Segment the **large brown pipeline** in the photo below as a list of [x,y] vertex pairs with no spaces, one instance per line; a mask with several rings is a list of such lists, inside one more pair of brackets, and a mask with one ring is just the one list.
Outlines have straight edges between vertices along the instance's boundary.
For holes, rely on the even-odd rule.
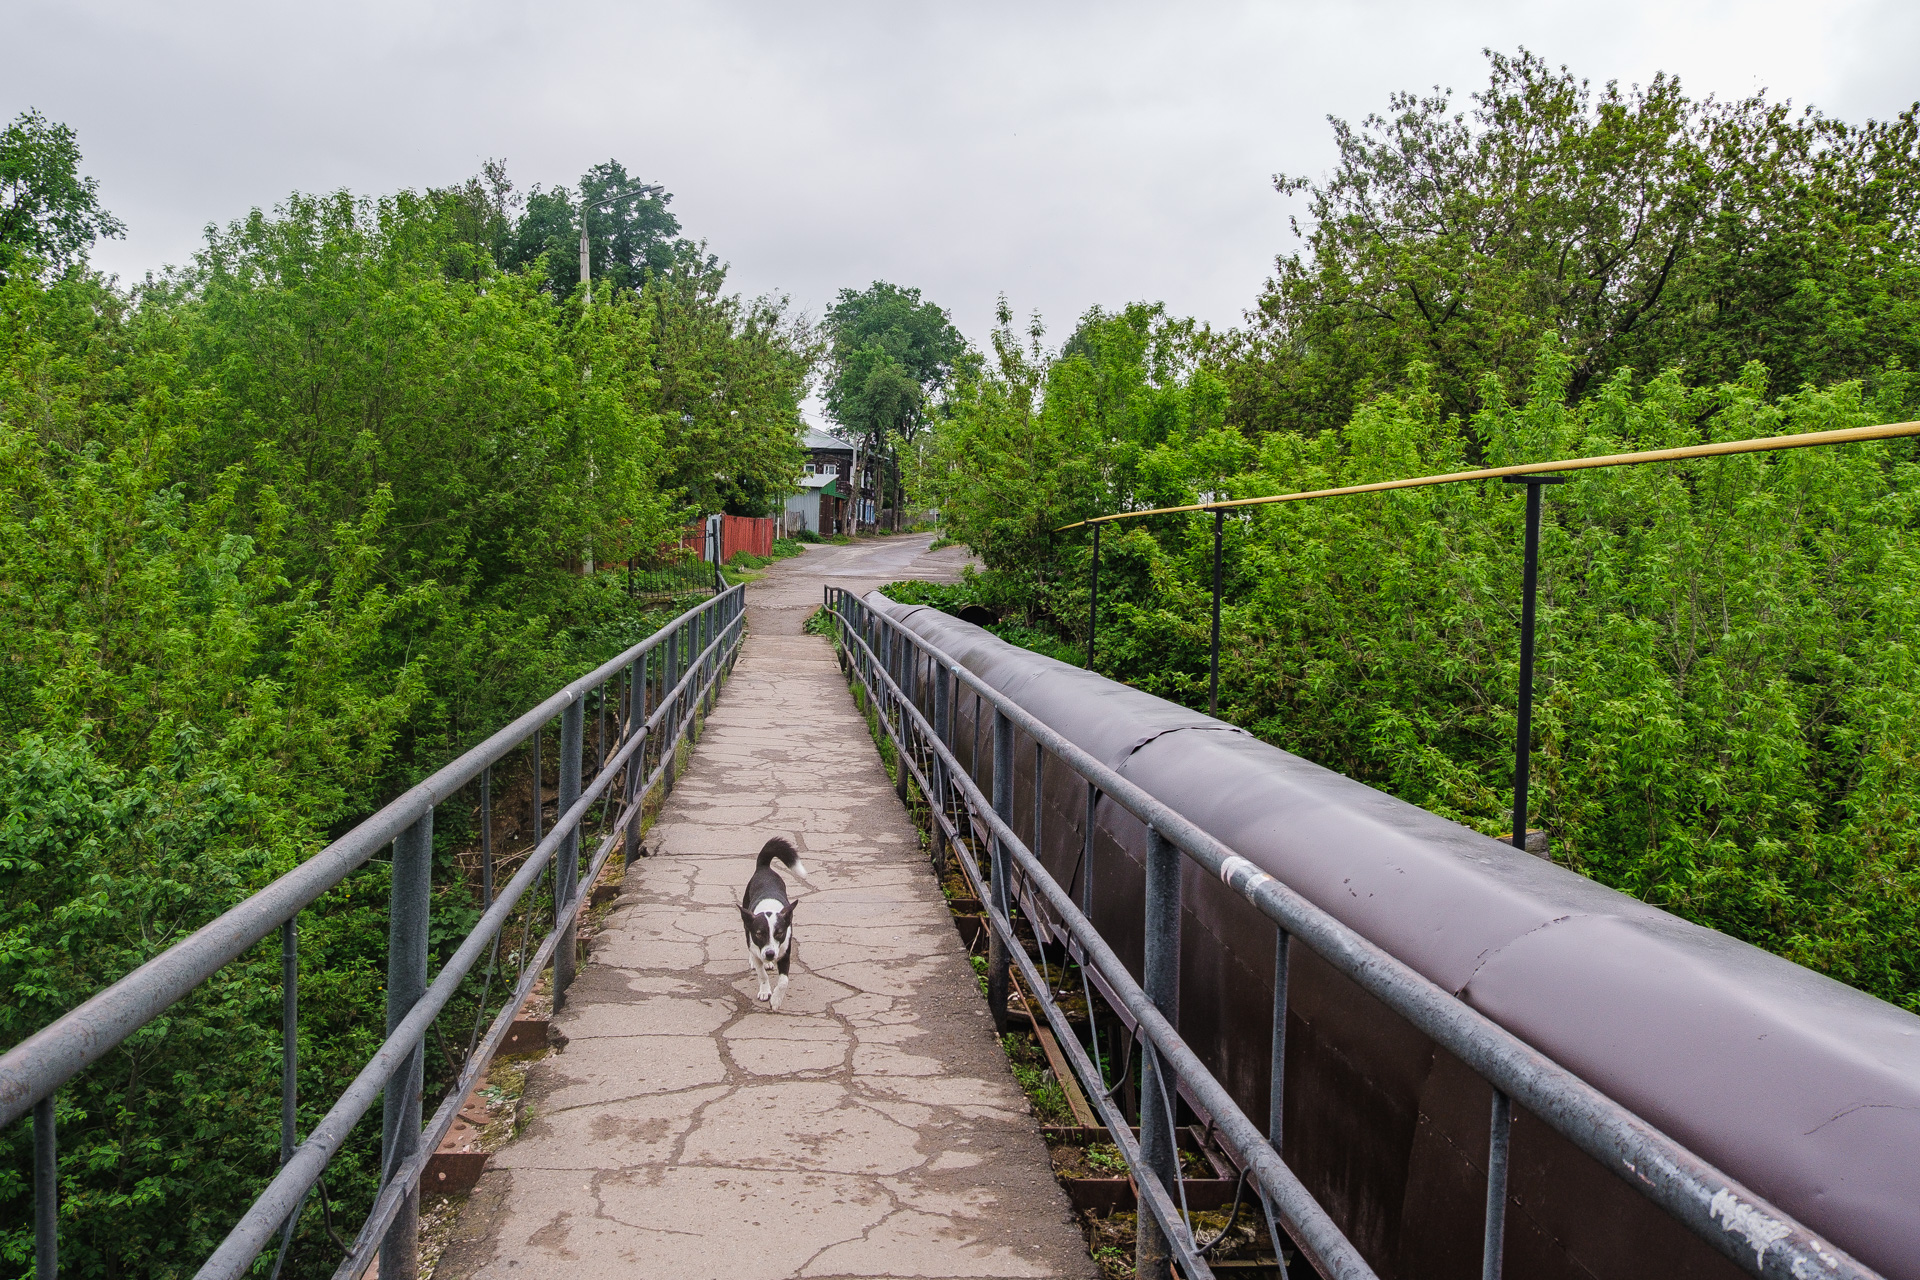
[[[866,602],[926,638],[1039,719],[1388,952],[1893,1280],[1920,1280],[1920,1018],[1712,930],[1702,928],[1269,745],[1223,722],[1020,648],[931,608],[900,606],[875,593]],[[1479,1274],[1489,1087],[1459,1063],[1297,943],[1290,950],[1284,1156],[1384,1279],[1466,1280]],[[1559,1135],[1515,1110],[1506,1274],[1572,1280],[1738,1276],[1736,1268]],[[1189,863],[1184,878],[1180,1031],[1252,1118],[1266,1115],[1274,929],[1238,896]],[[1086,786],[1057,760],[1044,763],[1036,840],[1031,741],[1017,734],[1012,826],[1077,899],[1090,876],[1093,923],[1138,973],[1146,832],[1130,814],[1103,801],[1096,810],[1092,860],[1082,866]],[[990,733],[965,695],[954,704],[954,752],[986,789],[991,775]]]

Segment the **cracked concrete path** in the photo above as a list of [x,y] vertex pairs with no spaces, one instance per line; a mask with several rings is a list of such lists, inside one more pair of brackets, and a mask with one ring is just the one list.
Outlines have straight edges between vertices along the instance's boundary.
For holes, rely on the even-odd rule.
[[[910,820],[897,802],[825,639],[799,633],[826,580],[855,589],[901,577],[952,578],[965,559],[958,549],[928,554],[926,537],[902,537],[848,547],[816,547],[749,588],[749,632],[741,658],[682,779],[646,842],[655,855],[635,865],[557,1024],[569,1040],[528,1078],[533,1119],[526,1135],[500,1152],[465,1209],[439,1278],[647,1276],[650,1280],[776,1280],[783,1277],[1093,1277],[1096,1273],[1025,1102],[994,1039],[974,978]],[[776,833],[794,839],[818,887],[796,884],[796,956],[786,1006],[775,1014],[756,1001],[735,904],[760,844]]]

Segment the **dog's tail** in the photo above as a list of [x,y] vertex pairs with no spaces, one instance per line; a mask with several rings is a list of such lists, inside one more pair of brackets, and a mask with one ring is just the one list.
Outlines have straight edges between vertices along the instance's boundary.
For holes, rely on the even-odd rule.
[[800,861],[799,855],[791,843],[783,838],[775,837],[764,845],[757,859],[757,869],[766,870],[776,859],[801,878],[811,883],[809,874]]

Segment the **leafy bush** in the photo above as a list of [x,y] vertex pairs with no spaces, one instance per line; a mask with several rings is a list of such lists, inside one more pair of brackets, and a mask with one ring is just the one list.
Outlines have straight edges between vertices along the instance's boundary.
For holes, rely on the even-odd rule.
[[[1912,765],[1914,632],[1920,575],[1914,544],[1920,477],[1911,440],[1590,472],[1545,492],[1532,823],[1549,831],[1557,858],[1593,877],[1914,1009],[1920,1007],[1920,777]],[[1524,495],[1514,486],[1479,483],[1244,509],[1226,521],[1221,658],[1222,714],[1271,742],[1494,835],[1508,824],[1518,642],[1515,618]],[[1492,465],[1863,425],[1887,417],[1854,383],[1769,400],[1758,368],[1740,383],[1690,390],[1671,374],[1638,391],[1624,372],[1579,406],[1564,403],[1565,359],[1545,347],[1528,402],[1511,406],[1494,386],[1470,426]],[[1198,513],[1111,525],[1103,538],[1098,668],[1190,707],[1206,704],[1212,518]],[[1205,441],[1172,437],[1141,457],[1140,468],[1239,496],[1323,488],[1462,468],[1463,440],[1416,386],[1407,396],[1382,396],[1336,431],[1268,436],[1252,469],[1220,479]],[[1022,598],[1035,624],[1085,646],[1088,556],[1084,542],[1041,564],[1007,564],[956,587],[922,590],[927,602]]]
[[[11,1045],[294,866],[336,834],[547,693],[655,630],[674,608],[628,598],[624,569],[584,573],[679,538],[683,501],[656,474],[689,446],[667,441],[659,411],[660,323],[686,321],[712,292],[558,302],[529,274],[494,271],[434,198],[404,195],[380,202],[302,198],[213,234],[193,268],[123,296],[83,269],[45,280],[17,270],[0,283],[0,1045]],[[272,1174],[278,1154],[280,956],[270,938],[60,1092],[62,1263],[75,1274],[190,1275]],[[388,870],[376,860],[301,919],[301,1131],[308,1131],[383,1035]],[[441,806],[435,828],[434,964],[479,914],[456,854],[475,837],[465,796]],[[31,1258],[29,1124],[0,1132],[0,1259],[18,1270]],[[380,1122],[376,1108],[327,1173],[335,1213],[349,1229],[372,1199]],[[448,1079],[478,995],[453,1005],[428,1050],[429,1094]],[[286,1275],[324,1274],[337,1261],[311,1204]],[[673,359],[720,359],[740,329],[683,324]],[[793,450],[790,418],[763,452],[778,464]],[[704,388],[711,411],[733,422],[727,394]],[[796,388],[766,381],[775,402]],[[778,343],[763,325],[749,342]]]

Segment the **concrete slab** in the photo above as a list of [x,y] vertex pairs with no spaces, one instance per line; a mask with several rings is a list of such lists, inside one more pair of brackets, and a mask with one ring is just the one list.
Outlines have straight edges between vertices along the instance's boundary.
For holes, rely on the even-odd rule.
[[[657,855],[636,865],[558,1024],[570,1042],[529,1076],[530,1129],[501,1153],[463,1213],[436,1280],[647,1275],[651,1280],[1056,1277],[1090,1280],[1097,1274],[1026,1105],[995,1042],[976,983],[910,821],[897,802],[825,640],[799,634],[827,579],[853,590],[901,577],[954,577],[962,560],[957,551],[927,554],[924,536],[844,548],[820,547],[778,566],[749,590],[749,635],[741,661],[648,844]],[[761,842],[776,834],[795,840],[817,886],[795,885],[797,946],[791,986],[779,1013],[756,1000],[734,905]]]

